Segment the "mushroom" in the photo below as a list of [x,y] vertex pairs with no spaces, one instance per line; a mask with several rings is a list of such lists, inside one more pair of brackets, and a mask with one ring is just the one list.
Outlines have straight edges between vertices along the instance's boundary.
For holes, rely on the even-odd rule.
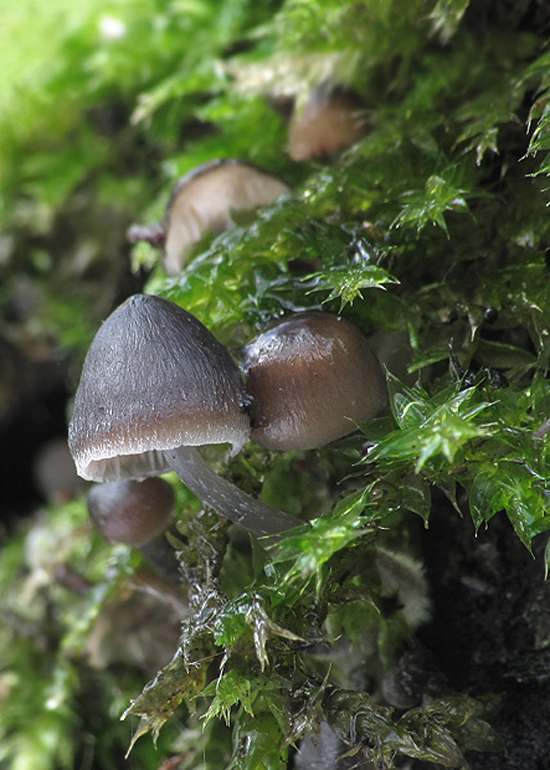
[[253,425],[251,440],[264,447],[281,451],[316,448],[355,430],[358,423],[370,420],[381,410],[387,399],[385,381],[382,371],[366,340],[354,325],[339,316],[318,311],[308,311],[285,318],[250,342],[243,350],[243,366],[247,379],[247,390],[253,400]]
[[146,240],[156,246],[163,245],[163,265],[168,275],[177,275],[183,268],[194,247],[209,231],[216,235],[234,227],[232,212],[251,210],[263,205],[269,205],[282,195],[289,192],[289,187],[278,177],[252,164],[238,160],[227,159],[208,162],[192,171],[178,181],[169,199],[163,225],[151,228],[133,227],[128,231],[128,237],[131,242]]
[[111,544],[122,543],[138,548],[148,561],[153,564],[160,573],[172,581],[179,580],[179,565],[173,548],[165,537],[174,507],[175,497],[171,485],[165,480],[159,477],[149,477],[141,481],[135,480],[114,481],[97,484],[90,489],[87,500],[90,517],[96,528],[105,540]]
[[92,487],[88,494],[88,510],[93,523],[105,540],[112,544],[123,543],[139,548],[152,541],[165,530],[171,517],[174,505],[174,494],[171,485],[160,477],[149,477],[142,481],[128,480],[102,483]]
[[320,156],[329,155],[352,145],[364,136],[366,129],[364,114],[364,107],[357,97],[338,89],[331,90],[324,84],[314,89],[308,102],[303,111],[295,111],[290,120],[288,132],[289,155],[294,161],[303,161]]
[[174,470],[185,484],[205,503],[257,536],[275,535],[300,523],[294,518],[256,500],[217,474],[202,458],[197,447],[208,444],[232,444],[234,454],[241,449],[250,434],[247,397],[239,370],[228,351],[194,316],[168,300],[153,295],[135,295],[114,311],[99,329],[86,356],[69,426],[69,447],[79,475],[88,480],[109,481],[143,478]]

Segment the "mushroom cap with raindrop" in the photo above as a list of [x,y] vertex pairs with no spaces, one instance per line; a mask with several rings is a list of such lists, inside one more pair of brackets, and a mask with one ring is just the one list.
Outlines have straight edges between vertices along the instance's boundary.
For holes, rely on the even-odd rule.
[[319,311],[307,311],[288,316],[250,342],[243,350],[243,366],[247,380],[247,389],[253,400],[252,413],[253,419],[252,440],[263,447],[281,451],[318,448],[355,430],[358,424],[372,419],[386,403],[387,395],[384,375],[366,340],[355,326],[340,316]]

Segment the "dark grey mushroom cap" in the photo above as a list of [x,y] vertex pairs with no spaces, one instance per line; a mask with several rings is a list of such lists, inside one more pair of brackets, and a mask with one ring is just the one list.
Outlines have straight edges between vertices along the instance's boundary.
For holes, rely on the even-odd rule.
[[278,177],[252,164],[237,160],[226,159],[212,161],[197,168],[178,181],[168,203],[164,224],[164,268],[168,274],[174,275],[180,272],[193,248],[209,231],[217,235],[234,226],[231,213],[237,211],[245,211],[273,203],[277,198],[289,191],[289,187]]
[[79,475],[88,480],[112,481],[128,478],[142,478],[171,470],[162,452],[184,446],[229,443],[236,452],[245,444],[250,432],[250,423],[245,407],[247,399],[239,370],[226,348],[192,315],[167,299],[150,295],[135,295],[114,311],[98,330],[85,360],[69,427],[69,447]]
[[387,395],[384,375],[366,340],[356,327],[341,317],[328,313],[313,311],[293,315],[261,334],[243,349],[243,364],[247,378],[247,389],[253,400],[253,426],[251,440],[267,448],[282,451],[320,447],[355,430],[357,423],[368,421],[380,411],[386,402]]

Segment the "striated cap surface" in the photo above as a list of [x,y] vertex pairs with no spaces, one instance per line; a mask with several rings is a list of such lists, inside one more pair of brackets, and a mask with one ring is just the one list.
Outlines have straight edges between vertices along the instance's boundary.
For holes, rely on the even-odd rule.
[[229,443],[236,452],[245,444],[250,432],[250,423],[245,407],[247,399],[239,369],[226,349],[197,318],[168,300],[153,295],[135,295],[114,311],[98,330],[86,357],[69,427],[69,447],[79,475],[88,480],[112,481],[128,478],[141,478],[169,471],[162,451],[183,446]]

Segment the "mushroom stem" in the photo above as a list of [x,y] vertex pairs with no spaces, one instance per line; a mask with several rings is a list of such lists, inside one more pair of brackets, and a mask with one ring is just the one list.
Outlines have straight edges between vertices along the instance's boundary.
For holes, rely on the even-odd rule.
[[183,482],[200,500],[233,522],[243,527],[257,537],[274,537],[303,523],[299,520],[257,500],[218,475],[204,460],[195,447],[185,446],[170,450],[165,450],[164,455],[167,461]]
[[175,549],[170,544],[166,538],[166,531],[152,540],[142,545],[139,550],[147,560],[157,571],[163,578],[177,583],[181,577]]

